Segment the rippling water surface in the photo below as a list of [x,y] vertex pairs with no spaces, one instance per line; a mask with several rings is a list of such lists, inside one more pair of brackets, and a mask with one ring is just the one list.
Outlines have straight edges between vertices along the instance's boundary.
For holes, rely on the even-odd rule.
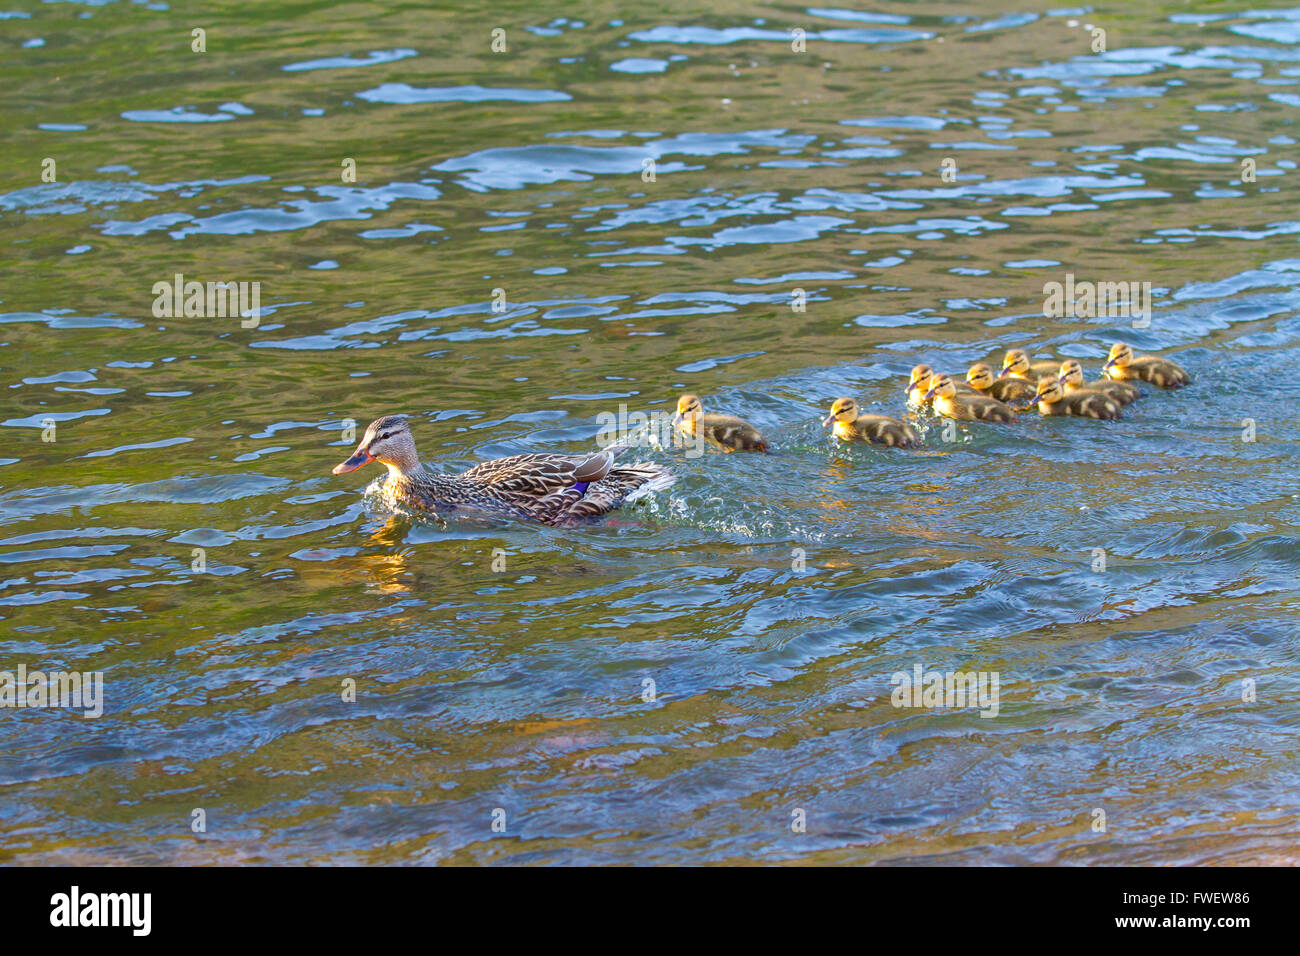
[[[1075,862],[1292,862],[1300,814],[1298,607],[1300,272],[1295,186],[1300,89],[1300,11],[1140,2],[1074,9],[978,3],[849,7],[584,3],[580,21],[519,4],[224,5],[0,0],[0,425],[0,666],[104,672],[106,711],[97,721],[61,709],[0,710],[0,859],[12,862]],[[517,451],[593,449],[601,413],[667,411],[684,389],[763,428],[772,456],[647,452],[682,475],[678,484],[591,528],[442,525],[386,514],[362,493],[376,473],[329,474],[350,449],[342,423],[408,412],[426,462],[443,471]],[[1175,358],[1196,376],[1191,389],[1146,397],[1115,424],[1029,417],[1016,427],[962,426],[951,443],[933,425],[918,452],[834,447],[818,423],[834,396],[854,395],[868,411],[901,414],[900,382],[918,359],[955,372],[1016,345],[1096,369],[1114,339]],[[999,713],[892,707],[892,674],[916,668],[998,673]],[[1151,282],[1153,319],[1043,317],[1043,286],[1070,273],[1082,280]],[[154,317],[152,286],[174,277],[261,282],[263,318]]]

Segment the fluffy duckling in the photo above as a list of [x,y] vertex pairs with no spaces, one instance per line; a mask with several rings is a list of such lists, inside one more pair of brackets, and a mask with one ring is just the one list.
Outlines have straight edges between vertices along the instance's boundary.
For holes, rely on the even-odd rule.
[[921,443],[920,436],[910,424],[887,416],[862,414],[855,400],[847,396],[835,400],[831,406],[830,413],[823,421],[823,427],[834,422],[833,433],[836,438],[846,441],[867,441],[892,447],[917,448]]
[[998,423],[1010,423],[1018,420],[1016,413],[1004,403],[989,396],[976,393],[958,395],[953,381],[950,376],[939,374],[931,378],[924,401],[932,401],[932,406],[937,413],[956,420],[979,421]]
[[[905,390],[908,405],[914,408],[922,408],[926,404],[923,397],[928,387],[930,379],[936,374],[931,366],[923,363],[914,366],[911,371],[908,385]],[[975,389],[964,383],[955,383],[957,391],[968,394],[975,394]]]
[[967,384],[980,393],[1004,403],[1027,401],[1033,399],[1037,390],[1035,385],[1023,379],[1014,377],[996,378],[991,366],[981,362],[971,366],[967,373]]
[[1168,389],[1181,387],[1191,383],[1190,375],[1174,362],[1159,357],[1135,355],[1131,347],[1124,343],[1115,343],[1110,349],[1108,359],[1102,372],[1111,379],[1121,381],[1140,380]]
[[1024,349],[1012,349],[1005,353],[1000,377],[1010,377],[1029,381],[1032,386],[1041,376],[1057,374],[1059,363],[1053,360],[1042,360],[1031,362],[1029,355]]
[[1073,359],[1069,359],[1061,364],[1058,377],[1064,391],[1068,395],[1084,390],[1103,393],[1122,407],[1131,403],[1142,395],[1140,389],[1131,383],[1109,379],[1105,379],[1085,384],[1083,371],[1079,362]]
[[1114,421],[1120,417],[1120,405],[1103,393],[1081,389],[1067,395],[1058,376],[1045,376],[1040,380],[1036,398],[1040,413],[1045,416],[1075,416]]
[[700,397],[692,394],[684,394],[679,398],[673,424],[681,434],[689,438],[703,437],[727,451],[738,450],[764,452],[768,451],[768,443],[754,426],[736,417],[716,414],[703,414]]

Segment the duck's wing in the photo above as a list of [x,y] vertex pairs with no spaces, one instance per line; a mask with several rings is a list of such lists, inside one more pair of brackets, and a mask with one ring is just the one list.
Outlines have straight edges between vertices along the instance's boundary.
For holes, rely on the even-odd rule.
[[731,415],[704,415],[701,420],[706,436],[728,450],[734,449],[767,451],[767,443],[759,431],[752,425],[742,419]]
[[1077,391],[1066,397],[1067,407],[1072,408],[1075,414],[1096,419],[1113,419],[1119,417],[1119,405],[1102,392],[1086,390]]
[[1191,379],[1189,374],[1180,366],[1169,360],[1161,359],[1155,367],[1159,378],[1157,383],[1166,388],[1182,386],[1190,383]]
[[1023,400],[1036,394],[1036,386],[1029,382],[1022,379],[1007,378],[996,380],[984,396],[1004,403]]
[[856,430],[867,441],[892,447],[913,447],[920,444],[920,436],[910,424],[887,416],[867,414],[859,416],[855,422]]
[[547,454],[524,454],[488,461],[475,466],[463,473],[462,479],[488,488],[496,497],[516,496],[534,498],[541,498],[569,488],[580,482],[597,480],[608,472],[613,462],[613,453],[607,451],[587,456],[570,456]]
[[623,447],[617,446],[587,455],[571,456],[554,454],[524,454],[488,461],[472,467],[460,476],[462,480],[479,485],[492,497],[510,501],[522,507],[531,507],[532,503],[572,491],[580,495],[585,486],[606,479]]
[[1139,356],[1128,366],[1137,370],[1137,376],[1145,381],[1163,388],[1176,388],[1190,383],[1190,376],[1174,362],[1155,356]]
[[666,489],[676,480],[676,476],[662,466],[647,462],[640,462],[636,464],[614,468],[580,493],[576,487],[565,495],[557,496],[557,510],[553,522],[557,524],[573,523],[608,513],[627,501],[633,500],[650,492]]
[[576,482],[585,482],[589,483],[601,480],[608,474],[620,449],[608,449],[601,452],[593,454],[578,462],[574,468],[573,477]]
[[1019,420],[1015,410],[1005,403],[989,396],[970,400],[971,409],[977,419],[999,423],[1009,423]]
[[1098,381],[1085,384],[1087,389],[1099,391],[1121,404],[1128,404],[1143,396],[1143,392],[1133,382],[1115,380],[1107,378]]

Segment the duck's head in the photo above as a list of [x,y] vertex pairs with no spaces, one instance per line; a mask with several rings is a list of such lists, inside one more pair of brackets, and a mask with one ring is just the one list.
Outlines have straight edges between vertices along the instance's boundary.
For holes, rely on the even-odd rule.
[[1117,342],[1110,348],[1107,361],[1103,370],[1108,370],[1113,367],[1124,367],[1130,365],[1135,357],[1131,347],[1125,343]]
[[967,383],[976,390],[984,391],[990,388],[995,380],[992,368],[986,363],[981,362],[973,365],[969,368],[966,377]]
[[918,364],[913,367],[910,374],[909,383],[905,390],[908,397],[910,397],[914,391],[923,390],[926,384],[934,373],[932,368],[927,364]]
[[924,396],[924,401],[928,401],[937,396],[949,398],[954,397],[956,389],[951,377],[945,374],[937,374],[930,377],[928,389]]
[[1060,365],[1058,380],[1062,385],[1080,386],[1084,385],[1084,374],[1080,363],[1073,359],[1067,359]]
[[334,475],[348,473],[373,461],[377,461],[387,466],[392,473],[405,475],[419,468],[418,457],[407,419],[402,415],[391,415],[376,420],[369,425],[352,456],[333,468]]
[[1000,377],[1004,377],[1008,375],[1018,376],[1026,376],[1030,370],[1030,361],[1028,353],[1021,349],[1011,349],[1005,354]]
[[1033,401],[1054,404],[1062,400],[1064,396],[1061,383],[1058,377],[1052,376],[1045,376],[1039,380],[1036,393]]
[[683,394],[678,401],[673,423],[675,424],[683,420],[693,419],[702,414],[702,403],[699,397],[693,394]]
[[823,427],[827,426],[834,422],[840,422],[851,423],[859,417],[859,409],[855,399],[848,397],[836,398],[831,407],[829,415],[822,422]]

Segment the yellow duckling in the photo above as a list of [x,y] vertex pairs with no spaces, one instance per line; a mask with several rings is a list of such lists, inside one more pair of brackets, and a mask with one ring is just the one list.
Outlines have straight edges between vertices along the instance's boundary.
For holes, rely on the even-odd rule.
[[1000,377],[1011,377],[1028,381],[1033,385],[1041,376],[1057,374],[1059,363],[1053,360],[1042,360],[1031,362],[1028,353],[1022,349],[1012,349],[1005,353]]
[[1067,395],[1073,394],[1081,390],[1099,392],[1110,398],[1122,407],[1132,403],[1143,394],[1136,385],[1117,380],[1105,379],[1085,384],[1083,371],[1079,362],[1073,359],[1069,359],[1061,364],[1058,377]]
[[823,427],[834,422],[833,433],[836,438],[846,441],[866,441],[893,447],[918,447],[921,443],[920,436],[910,424],[891,417],[861,413],[855,400],[847,397],[840,397],[833,402],[829,414],[823,421]]
[[692,394],[684,394],[679,399],[673,423],[680,433],[689,438],[703,437],[727,451],[738,450],[764,452],[768,451],[768,443],[754,426],[736,417],[716,414],[703,414],[700,397]]
[[1150,383],[1162,388],[1171,389],[1190,384],[1191,376],[1174,362],[1159,357],[1135,355],[1131,347],[1124,343],[1115,343],[1110,349],[1108,358],[1102,373],[1115,380],[1124,381],[1136,379]]
[[[930,365],[922,363],[913,367],[910,374],[909,383],[905,390],[908,405],[915,408],[923,408],[926,403],[923,397],[928,386],[930,379],[936,374]],[[975,393],[974,389],[964,383],[954,383],[958,391],[964,393]]]
[[1004,403],[989,396],[976,393],[958,395],[953,380],[947,375],[939,374],[931,377],[925,401],[932,401],[932,407],[939,414],[956,420],[1010,423],[1018,420],[1016,413]]
[[967,384],[980,393],[986,395],[1004,403],[1018,402],[1032,400],[1037,390],[1035,385],[1023,379],[1014,377],[996,378],[991,366],[981,362],[971,366],[967,373]]
[[1040,380],[1036,399],[1040,413],[1045,416],[1075,416],[1114,421],[1120,417],[1120,406],[1114,400],[1099,392],[1082,389],[1066,395],[1058,376],[1045,376]]

